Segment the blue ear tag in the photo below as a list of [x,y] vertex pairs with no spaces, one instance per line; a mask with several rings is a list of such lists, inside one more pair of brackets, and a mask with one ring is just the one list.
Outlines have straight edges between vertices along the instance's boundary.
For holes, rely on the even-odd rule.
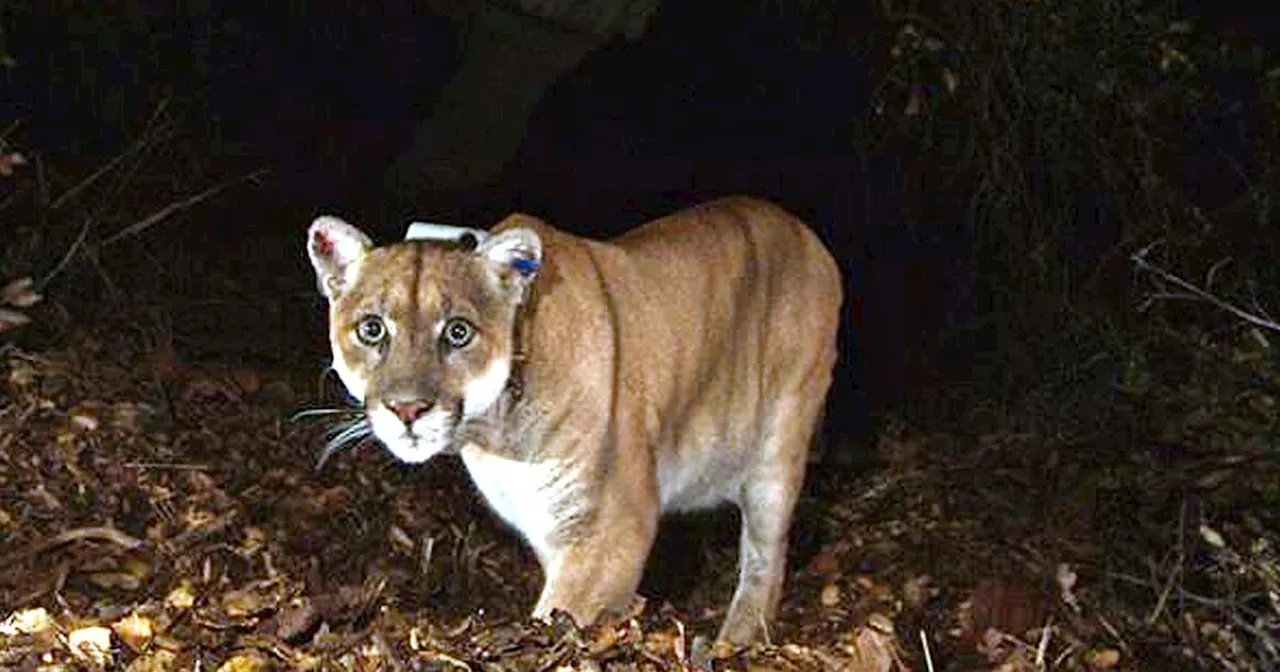
[[530,276],[537,272],[540,268],[540,262],[536,259],[518,258],[512,261],[512,267],[523,276]]

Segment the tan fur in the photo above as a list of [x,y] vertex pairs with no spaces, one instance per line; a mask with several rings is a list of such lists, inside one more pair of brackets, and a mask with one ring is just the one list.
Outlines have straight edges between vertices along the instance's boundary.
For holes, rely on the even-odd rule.
[[[811,441],[832,376],[842,286],[836,265],[816,236],[790,214],[764,201],[740,197],[715,201],[671,215],[608,242],[571,236],[531,217],[513,214],[492,230],[499,249],[466,250],[439,243],[415,242],[372,248],[362,234],[329,217],[312,224],[309,244],[322,289],[330,298],[331,337],[338,369],[353,395],[364,400],[378,437],[413,462],[443,451],[458,452],[489,503],[531,543],[542,565],[546,582],[533,614],[542,618],[561,608],[583,623],[626,606],[637,587],[662,511],[698,509],[733,501],[742,512],[739,581],[719,637],[734,644],[755,640],[776,609],[784,577],[787,536]],[[524,364],[514,364],[524,393],[517,399],[508,388],[486,408],[464,409],[468,393],[479,399],[493,384],[466,386],[486,371],[505,382],[504,366],[523,348]],[[386,316],[391,336],[375,349],[361,344],[353,334],[360,320],[370,314]],[[441,344],[443,321],[457,314],[475,324],[475,338],[462,350]],[[410,426],[389,421],[388,403],[410,418],[423,411],[420,437],[392,436]],[[516,258],[541,262],[535,277],[513,271]]]

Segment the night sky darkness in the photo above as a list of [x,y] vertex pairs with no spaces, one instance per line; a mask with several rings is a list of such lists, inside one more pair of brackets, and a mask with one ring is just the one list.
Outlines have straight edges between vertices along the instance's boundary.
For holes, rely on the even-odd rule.
[[[965,266],[969,251],[960,212],[939,214],[938,234],[924,240],[899,228],[903,166],[899,157],[857,155],[855,151],[872,81],[872,53],[881,38],[868,3],[851,2],[833,25],[823,48],[801,47],[796,20],[760,18],[726,0],[695,3],[667,3],[637,42],[613,41],[554,84],[536,109],[523,145],[495,184],[461,193],[424,194],[422,206],[462,224],[487,225],[512,208],[521,208],[581,234],[608,235],[693,202],[735,192],[772,198],[809,221],[837,254],[847,278],[846,354],[832,399],[841,418],[865,425],[866,408],[900,398],[922,373],[912,370],[902,344],[920,330],[964,326],[968,318]],[[387,208],[382,179],[393,157],[408,145],[417,121],[426,117],[457,65],[461,30],[448,20],[414,13],[416,1],[389,0],[375,12],[333,9],[292,16],[251,3],[140,3],[133,17],[72,16],[48,3],[6,8],[7,46],[21,65],[1,74],[0,118],[28,118],[32,148],[50,155],[109,158],[122,150],[154,104],[164,96],[179,101],[212,160],[247,159],[273,168],[270,197],[300,218],[276,223],[281,240],[297,237],[307,214],[327,209],[397,232],[401,224]],[[1225,22],[1274,43],[1277,21]],[[261,232],[261,217],[245,217]]]

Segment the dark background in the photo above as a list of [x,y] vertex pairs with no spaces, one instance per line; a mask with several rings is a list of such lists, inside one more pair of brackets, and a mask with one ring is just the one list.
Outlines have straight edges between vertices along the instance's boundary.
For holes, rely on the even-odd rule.
[[[464,191],[426,191],[412,204],[392,202],[383,186],[388,165],[405,147],[457,67],[463,25],[424,13],[418,2],[393,0],[365,10],[364,4],[133,3],[113,11],[53,2],[5,6],[5,46],[19,64],[3,72],[3,118],[23,119],[25,143],[51,160],[94,166],[126,149],[158,102],[168,98],[181,112],[190,148],[217,174],[265,164],[272,176],[249,191],[232,191],[214,203],[216,221],[183,230],[205,257],[190,262],[290,278],[283,287],[305,289],[311,280],[300,249],[305,224],[320,211],[339,213],[393,238],[410,215],[483,227],[517,207],[578,233],[605,236],[710,197],[743,192],[774,199],[808,221],[831,247],[845,272],[847,293],[843,359],[832,398],[837,433],[865,435],[869,414],[898,403],[914,391],[973,376],[982,341],[962,337],[974,324],[969,240],[964,211],[965,180],[934,181],[934,171],[949,158],[878,150],[865,122],[888,39],[871,3],[844,2],[815,27],[800,11],[763,13],[747,2],[664,3],[638,41],[615,38],[558,81],[537,105],[523,144],[497,179]],[[1239,39],[1257,39],[1274,48],[1279,23],[1270,12],[1217,3],[1186,3],[1187,12]],[[1224,80],[1223,89],[1244,100],[1251,94]],[[285,324],[281,328],[316,330],[317,324]],[[246,290],[258,282],[245,271]]]

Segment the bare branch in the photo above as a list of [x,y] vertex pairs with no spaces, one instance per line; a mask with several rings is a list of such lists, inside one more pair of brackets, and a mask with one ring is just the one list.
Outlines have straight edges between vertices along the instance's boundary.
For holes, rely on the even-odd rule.
[[268,173],[268,169],[262,169],[252,173],[214,185],[199,193],[182,200],[172,203],[149,216],[104,239],[98,246],[104,248],[125,238],[140,234],[177,212],[191,207],[241,182],[260,179]]
[[92,217],[86,217],[85,221],[81,228],[79,233],[74,241],[51,271],[41,279],[37,285],[37,291],[43,291],[53,279],[60,275],[79,250],[84,246],[88,233],[92,227],[93,221]]
[[[1161,280],[1181,288],[1196,299],[1207,302],[1253,325],[1280,333],[1280,323],[1265,318],[1246,311],[1163,269],[1148,262],[1146,257],[1150,250],[1157,245],[1158,241],[1132,254],[1131,259],[1138,269],[1152,274]],[[1162,294],[1168,298],[1183,298],[1183,294]],[[1209,274],[1210,281],[1217,266]]]

